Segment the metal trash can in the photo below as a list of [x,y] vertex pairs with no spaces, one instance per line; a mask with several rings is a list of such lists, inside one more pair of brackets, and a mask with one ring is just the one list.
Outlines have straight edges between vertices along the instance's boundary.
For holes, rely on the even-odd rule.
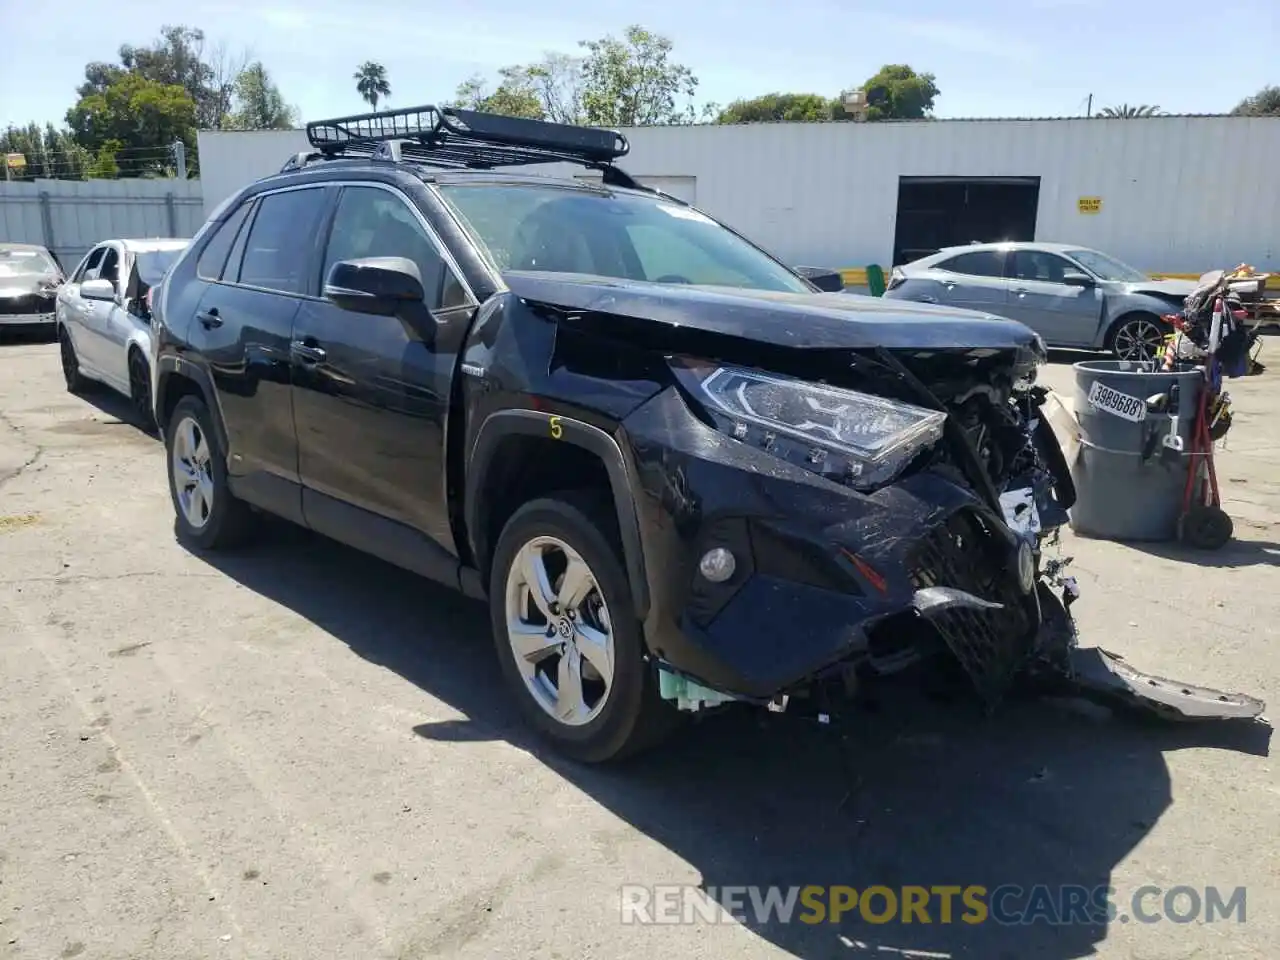
[[[1079,453],[1071,468],[1078,498],[1069,513],[1071,528],[1082,535],[1116,540],[1163,541],[1176,539],[1190,457],[1191,442],[1203,376],[1199,369],[1163,373],[1155,363],[1111,360],[1100,360],[1075,363],[1074,413],[1080,429]],[[1175,434],[1182,439],[1183,453],[1167,448],[1163,439],[1174,431],[1169,412],[1150,410],[1147,400],[1178,386],[1178,420]]]

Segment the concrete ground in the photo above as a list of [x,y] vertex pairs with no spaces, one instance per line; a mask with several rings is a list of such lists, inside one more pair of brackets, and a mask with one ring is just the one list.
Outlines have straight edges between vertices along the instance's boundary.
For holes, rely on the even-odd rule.
[[[1143,960],[1273,958],[1280,939],[1280,783],[1265,733],[1151,725],[1057,704],[1013,703],[987,721],[954,704],[865,714],[841,748],[830,731],[785,718],[723,715],[702,724],[668,749],[620,769],[583,769],[550,756],[526,736],[499,681],[483,607],[296,529],[272,529],[261,546],[228,557],[196,557],[175,543],[161,445],[130,424],[126,404],[102,393],[81,399],[65,393],[53,345],[10,341],[0,349],[0,958],[559,958],[970,957],[987,960],[1097,956]],[[1155,672],[1280,700],[1280,459],[1280,373],[1232,385],[1238,419],[1219,462],[1238,540],[1213,556],[1065,538],[1084,592],[1076,607],[1083,634]],[[697,885],[1112,885],[1126,920],[1129,898],[1141,885],[1247,888],[1247,922],[1003,926],[931,923],[743,923],[640,927],[620,923],[620,886],[670,883]],[[1059,364],[1047,376],[1068,386],[1071,369]]]

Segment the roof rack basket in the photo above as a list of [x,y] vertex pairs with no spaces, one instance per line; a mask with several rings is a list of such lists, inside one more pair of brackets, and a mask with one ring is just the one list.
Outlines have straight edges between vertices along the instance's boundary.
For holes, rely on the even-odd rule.
[[644,188],[612,163],[630,151],[625,135],[612,130],[539,121],[463,109],[425,105],[308,122],[306,135],[314,151],[292,156],[283,169],[297,169],[312,160],[361,157],[412,162],[445,169],[491,169],[495,167],[565,162],[600,170],[606,183],[633,188]]

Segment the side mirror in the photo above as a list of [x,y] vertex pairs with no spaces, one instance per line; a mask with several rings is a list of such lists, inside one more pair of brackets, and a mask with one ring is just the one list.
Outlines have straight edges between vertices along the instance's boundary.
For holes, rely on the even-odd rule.
[[796,273],[808,280],[824,292],[841,292],[844,288],[844,281],[842,275],[837,271],[826,268],[816,267],[799,266],[794,268]]
[[1068,285],[1081,288],[1091,288],[1095,286],[1095,282],[1092,277],[1080,272],[1072,271],[1068,271],[1064,273],[1062,282]]
[[108,280],[100,278],[86,281],[80,285],[79,292],[82,299],[95,301],[116,302],[116,292],[113,284]]
[[376,257],[339,261],[333,265],[325,282],[323,292],[324,296],[342,309],[354,312],[386,316],[395,316],[412,303],[423,303],[424,290],[419,269],[413,261],[399,257]]

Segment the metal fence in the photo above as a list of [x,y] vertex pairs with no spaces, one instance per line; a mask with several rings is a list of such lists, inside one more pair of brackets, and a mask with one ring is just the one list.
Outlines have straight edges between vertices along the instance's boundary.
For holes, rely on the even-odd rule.
[[0,182],[0,241],[39,243],[52,250],[69,272],[93,245],[110,238],[192,237],[204,220],[202,188],[199,180],[159,179]]

